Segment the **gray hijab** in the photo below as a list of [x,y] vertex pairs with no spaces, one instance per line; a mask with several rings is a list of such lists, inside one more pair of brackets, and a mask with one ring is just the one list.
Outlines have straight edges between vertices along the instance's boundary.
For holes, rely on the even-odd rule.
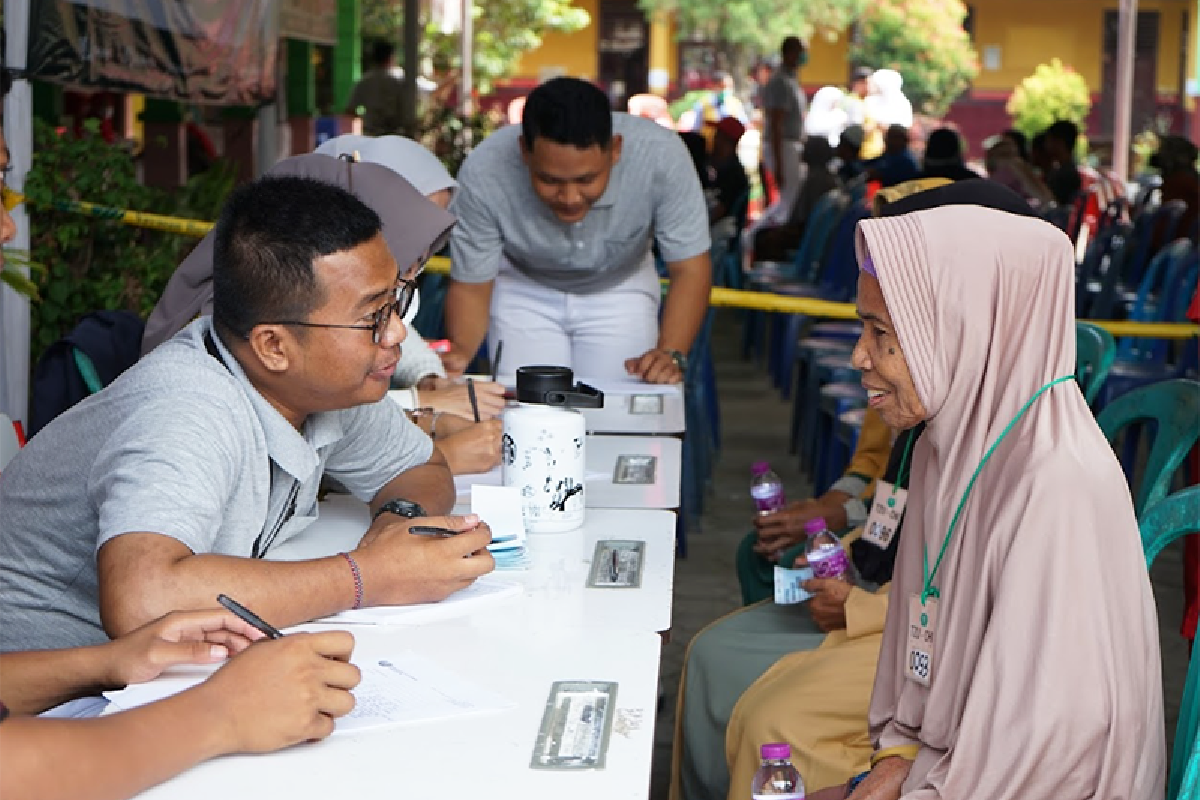
[[[441,248],[455,221],[453,216],[428,200],[407,181],[388,168],[377,164],[361,163],[321,154],[306,154],[283,160],[267,171],[267,175],[309,177],[336,185],[351,192],[379,214],[383,223],[383,235],[398,265],[411,265]],[[198,315],[212,313],[213,235],[210,231],[174,272],[162,296],[147,321],[142,343],[142,356],[185,327]]]

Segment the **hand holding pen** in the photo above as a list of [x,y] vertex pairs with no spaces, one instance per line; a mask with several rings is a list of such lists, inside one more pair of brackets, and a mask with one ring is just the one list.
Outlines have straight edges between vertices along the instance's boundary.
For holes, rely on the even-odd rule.
[[[364,593],[364,606],[436,602],[469,585],[476,578],[493,570],[496,563],[487,549],[492,540],[492,530],[475,515],[454,515],[426,517],[412,520],[390,514],[383,514],[374,521],[358,547],[350,553],[359,565]],[[440,529],[436,534],[410,533],[413,527]]]

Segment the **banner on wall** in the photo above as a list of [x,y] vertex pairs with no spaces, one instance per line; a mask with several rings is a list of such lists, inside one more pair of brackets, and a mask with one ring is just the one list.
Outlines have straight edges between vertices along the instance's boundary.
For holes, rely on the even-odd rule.
[[30,77],[76,87],[144,93],[148,96],[185,102],[230,105],[257,105],[273,99],[276,89],[276,53],[280,32],[278,0],[32,0],[28,64]]

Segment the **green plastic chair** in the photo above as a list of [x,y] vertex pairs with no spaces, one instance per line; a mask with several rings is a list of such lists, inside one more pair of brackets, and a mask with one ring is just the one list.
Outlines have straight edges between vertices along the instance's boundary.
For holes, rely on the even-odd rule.
[[[1200,796],[1200,739],[1196,736],[1200,723],[1200,659],[1194,652],[1188,668],[1178,719],[1169,772],[1167,800],[1192,800]],[[1196,531],[1200,524],[1200,486],[1193,486],[1172,495],[1150,507],[1142,517],[1139,525],[1148,568],[1161,551],[1175,539]]]
[[1106,330],[1091,323],[1076,321],[1077,340],[1076,377],[1089,405],[1092,405],[1112,366],[1116,353],[1116,344],[1113,336]]
[[[1173,379],[1137,389],[1120,396],[1106,406],[1096,418],[1108,441],[1116,446],[1117,433],[1130,424],[1149,421],[1158,423],[1140,487],[1133,493],[1135,512],[1140,520],[1144,511],[1167,496],[1172,478],[1200,436],[1200,382],[1186,379]],[[1127,462],[1124,468],[1133,490],[1133,465]]]

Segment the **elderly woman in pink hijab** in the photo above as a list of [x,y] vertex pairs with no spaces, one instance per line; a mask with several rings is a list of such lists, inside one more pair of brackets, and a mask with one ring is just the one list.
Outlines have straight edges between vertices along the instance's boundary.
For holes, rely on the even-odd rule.
[[[926,421],[926,430],[913,451],[904,538],[898,552],[869,718],[874,747],[873,767],[848,796],[841,786],[812,795],[860,800],[1081,800],[1085,798],[1147,800],[1164,796],[1165,748],[1157,619],[1133,508],[1123,473],[1076,384],[1072,247],[1065,235],[1042,220],[969,205],[957,205],[861,222],[858,233],[859,281],[858,309],[865,328],[853,354],[872,407],[895,429]],[[970,193],[970,182],[941,190]]]

